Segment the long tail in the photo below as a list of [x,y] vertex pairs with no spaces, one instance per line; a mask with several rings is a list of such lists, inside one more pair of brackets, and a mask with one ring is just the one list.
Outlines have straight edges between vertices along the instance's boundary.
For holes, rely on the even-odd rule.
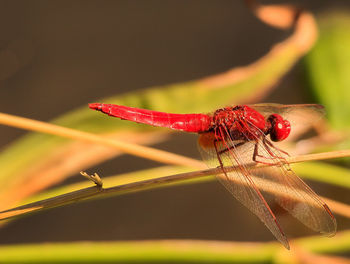
[[207,131],[210,127],[211,123],[211,117],[207,115],[203,114],[177,114],[167,113],[149,110],[130,107],[111,104],[93,103],[89,104],[90,108],[107,114],[111,116],[117,117],[122,119],[154,126],[163,127],[189,132],[194,132],[198,133]]

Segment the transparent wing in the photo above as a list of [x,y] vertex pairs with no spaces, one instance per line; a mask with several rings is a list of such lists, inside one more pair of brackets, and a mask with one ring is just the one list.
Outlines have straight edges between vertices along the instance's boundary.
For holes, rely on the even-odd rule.
[[[258,176],[260,180],[265,181],[258,183],[261,189],[272,194],[277,202],[292,215],[304,224],[315,231],[319,232],[328,236],[333,236],[336,231],[336,221],[328,206],[320,199],[316,193],[293,172],[286,161],[285,156],[281,150],[276,147],[265,137],[264,133],[256,128],[260,135],[257,135],[254,142],[256,148],[255,156],[257,161],[268,164],[277,166],[270,166],[263,169],[255,168],[254,174]],[[254,124],[247,122],[247,125],[254,126]]]
[[[289,249],[289,244],[287,239],[269,206],[259,190],[255,182],[255,177],[250,174],[245,165],[249,160],[247,151],[244,156],[239,154],[238,149],[247,147],[250,142],[246,142],[232,141],[225,131],[221,131],[221,138],[227,138],[227,141],[215,141],[215,137],[214,133],[208,133],[202,134],[199,140],[200,149],[203,159],[207,162],[210,167],[221,167],[224,173],[217,175],[218,180],[231,192],[234,197],[256,215],[257,215],[273,234],[285,247]],[[226,167],[228,166],[238,166],[238,169],[234,171],[229,171]],[[246,148],[251,152],[254,150],[251,148]],[[250,163],[252,160],[250,155],[250,157]]]
[[271,103],[264,103],[260,104],[254,104],[249,106],[258,111],[264,115],[268,115],[274,113],[280,114],[280,115],[284,117],[288,117],[296,115],[304,115],[305,113],[310,114],[316,115],[322,118],[325,114],[325,110],[324,106],[317,104],[301,104],[287,105]]
[[336,220],[328,207],[308,185],[295,174],[284,160],[283,155],[279,149],[275,147],[265,139],[265,141],[259,140],[257,149],[261,159],[266,163],[277,164],[276,166],[272,166],[262,169],[256,169],[252,172],[258,176],[261,181],[259,184],[260,188],[274,196],[276,202],[302,223],[311,229],[327,236],[333,236],[336,231]]

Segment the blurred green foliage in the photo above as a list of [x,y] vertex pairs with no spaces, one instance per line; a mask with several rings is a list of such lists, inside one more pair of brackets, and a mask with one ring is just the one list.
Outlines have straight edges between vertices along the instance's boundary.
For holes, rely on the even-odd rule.
[[[319,17],[319,40],[313,48],[304,59],[306,72],[310,87],[320,103],[326,107],[327,115],[330,124],[334,130],[341,130],[348,134],[350,131],[350,44],[350,17],[349,13],[343,12],[334,12]],[[350,141],[346,139],[345,143],[338,146],[340,148],[346,148],[350,146]]]

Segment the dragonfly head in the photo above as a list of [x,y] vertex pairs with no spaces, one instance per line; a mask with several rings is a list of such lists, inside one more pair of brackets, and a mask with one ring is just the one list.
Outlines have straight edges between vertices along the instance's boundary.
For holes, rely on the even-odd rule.
[[280,115],[276,114],[273,114],[268,117],[267,121],[268,125],[268,129],[267,134],[271,134],[270,135],[271,140],[277,142],[277,141],[281,141],[285,139],[289,136],[291,129],[290,122],[287,120],[283,119]]

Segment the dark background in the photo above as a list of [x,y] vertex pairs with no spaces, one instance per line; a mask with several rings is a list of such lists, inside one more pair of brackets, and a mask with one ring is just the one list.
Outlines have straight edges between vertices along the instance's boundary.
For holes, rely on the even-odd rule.
[[[151,86],[185,81],[224,71],[232,67],[249,64],[266,53],[273,44],[286,38],[290,33],[271,28],[258,21],[241,1],[227,0],[166,0],[70,1],[0,1],[0,111],[46,121],[70,110],[101,98]],[[43,212],[17,220],[0,229],[0,243],[13,243],[88,240],[112,240],[178,238],[240,240],[272,240],[273,236],[258,219],[231,197],[218,182],[212,182],[188,186],[182,186],[149,191],[82,203]],[[266,101],[289,103],[309,102],[299,64],[284,79]],[[94,168],[105,176],[154,166],[152,162],[128,156],[123,156]],[[196,136],[178,134],[170,141],[157,146],[161,148],[197,158]],[[349,1],[288,1],[310,9],[315,13],[324,12],[334,8],[349,8]],[[26,132],[1,126],[0,146],[5,146]],[[311,233],[297,222],[287,222],[281,217],[287,234],[291,237]],[[342,190],[311,184],[317,190],[335,198],[341,195]],[[285,1],[262,1],[266,3],[280,3]],[[338,220],[340,228],[343,220],[340,216]]]

